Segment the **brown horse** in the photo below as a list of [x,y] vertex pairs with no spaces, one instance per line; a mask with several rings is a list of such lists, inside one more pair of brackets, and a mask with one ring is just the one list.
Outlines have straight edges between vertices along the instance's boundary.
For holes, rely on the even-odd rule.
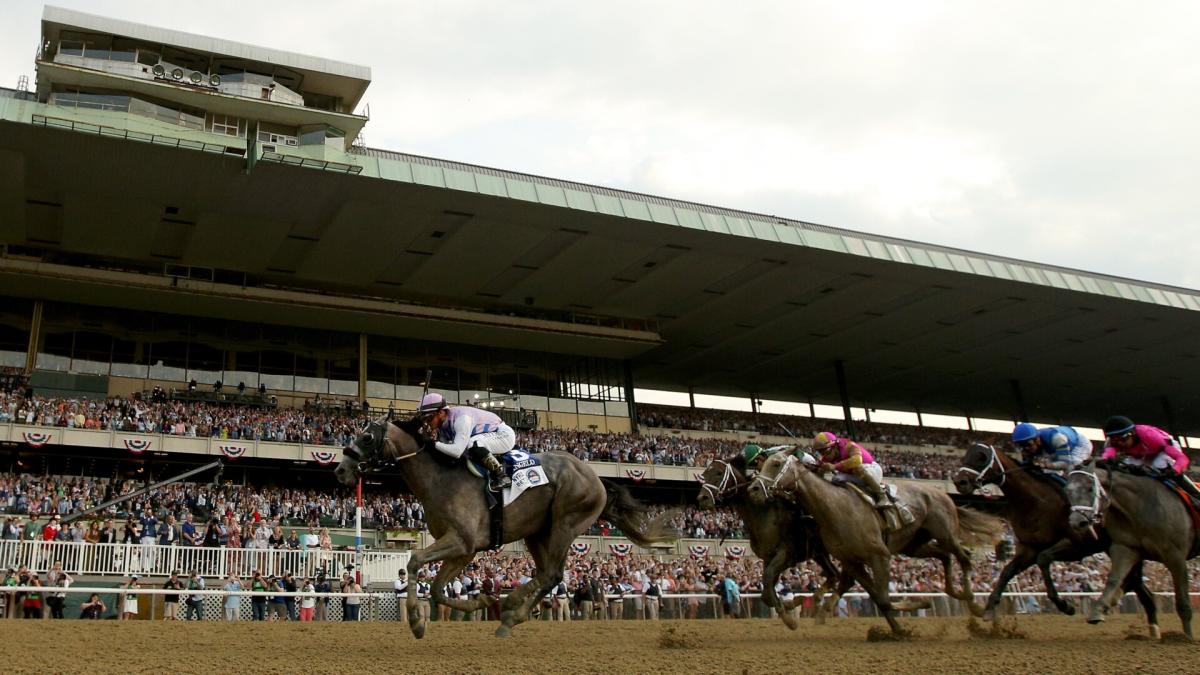
[[[1067,494],[1071,505],[1070,526],[1080,532],[1088,531],[1102,520],[1112,542],[1108,550],[1111,563],[1109,576],[1102,594],[1089,613],[1088,623],[1100,623],[1117,602],[1128,577],[1136,571],[1139,576],[1143,560],[1160,561],[1172,575],[1175,607],[1187,636],[1192,639],[1188,560],[1200,551],[1200,537],[1181,498],[1154,478],[1132,475],[1123,471],[1094,471],[1090,464],[1086,469],[1071,472],[1068,477]],[[1146,607],[1152,635],[1157,636],[1158,630],[1150,602]]]
[[[342,484],[353,485],[365,464],[393,463],[424,508],[429,531],[437,539],[431,546],[413,553],[407,565],[409,579],[416,579],[419,568],[431,562],[443,561],[432,585],[432,601],[467,613],[487,607],[494,600],[482,595],[475,599],[447,598],[443,587],[483,550],[491,545],[490,524],[482,480],[469,472],[464,463],[441,454],[424,435],[419,418],[395,424],[380,420],[370,422],[344,453],[335,473]],[[503,603],[497,637],[509,637],[513,626],[527,620],[534,605],[561,580],[569,545],[602,515],[614,523],[634,542],[644,546],[678,537],[663,524],[673,513],[650,517],[648,508],[635,501],[621,485],[599,479],[589,465],[568,453],[551,452],[538,455],[550,484],[530,488],[505,508],[502,544],[523,539],[536,564],[534,579],[511,592]],[[423,637],[427,624],[417,609],[416,583],[408,584],[407,606],[410,628],[417,639]]]
[[[749,504],[746,490],[750,482],[744,457],[738,454],[727,458],[713,460],[700,477],[701,488],[697,496],[698,505],[703,509],[715,508],[719,504],[727,504],[733,507],[745,523],[752,551],[764,562],[762,600],[769,606],[775,609],[781,620],[793,631],[799,626],[790,611],[794,605],[788,606],[776,595],[775,586],[783,570],[810,559],[815,560],[825,573],[827,583],[841,574],[834,566],[817,535],[814,522],[796,504],[779,499],[772,499],[761,505]],[[823,619],[823,613],[818,613],[818,623]],[[819,606],[820,598],[819,592],[816,599]],[[851,579],[845,588],[853,584]]]
[[[1007,500],[1006,516],[1017,540],[1014,556],[1002,570],[985,607],[985,614],[992,614],[1012,578],[1036,563],[1041,572],[1048,597],[1061,612],[1070,615],[1075,613],[1074,605],[1059,596],[1051,575],[1050,564],[1056,561],[1078,561],[1087,556],[1107,551],[1110,543],[1107,533],[1098,527],[1095,534],[1076,530],[1069,525],[1070,506],[1065,492],[1047,479],[1035,474],[1041,470],[1031,464],[1019,465],[1011,457],[989,445],[976,442],[967,451],[953,481],[961,494],[970,494],[987,484],[999,486]],[[1147,612],[1153,636],[1158,632],[1154,599],[1142,581],[1142,566],[1139,562],[1126,579],[1126,588],[1134,592]]]
[[[945,492],[935,486],[905,485],[899,490],[915,519],[897,530],[885,532],[882,518],[875,507],[854,491],[836,486],[805,467],[795,458],[777,454],[766,461],[757,480],[775,492],[792,493],[804,508],[816,521],[821,538],[830,554],[842,563],[842,569],[854,577],[873,600],[894,634],[905,634],[896,620],[889,592],[891,555],[898,553],[914,557],[931,557],[942,561],[945,572],[947,594],[963,602],[973,615],[982,616],[982,609],[974,602],[970,582],[971,559],[963,545],[964,541],[996,543],[1003,527],[999,519],[957,507]],[[957,559],[962,571],[961,589],[954,590],[951,557]]]

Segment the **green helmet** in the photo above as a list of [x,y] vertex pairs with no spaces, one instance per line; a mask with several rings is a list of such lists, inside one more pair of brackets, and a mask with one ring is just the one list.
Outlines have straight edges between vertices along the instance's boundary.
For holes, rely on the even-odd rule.
[[752,443],[748,443],[743,450],[743,457],[747,465],[751,465],[757,457],[764,452],[763,448],[756,444]]

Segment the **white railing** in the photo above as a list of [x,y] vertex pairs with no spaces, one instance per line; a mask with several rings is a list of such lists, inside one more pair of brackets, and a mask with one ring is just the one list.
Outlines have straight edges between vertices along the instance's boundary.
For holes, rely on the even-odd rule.
[[[298,577],[313,576],[322,568],[329,576],[336,577],[355,561],[356,552],[313,549],[302,550],[148,545],[135,543],[117,544],[95,544],[83,542],[6,541],[0,541],[0,566],[27,567],[32,571],[48,572],[56,562],[62,563],[62,569],[73,575],[126,575],[131,574],[164,576],[176,572],[186,575],[193,569],[205,576],[225,577],[230,574],[248,578],[254,570],[266,575],[291,572]],[[364,582],[370,579],[384,581],[395,579],[397,570],[408,563],[409,552],[364,552]]]

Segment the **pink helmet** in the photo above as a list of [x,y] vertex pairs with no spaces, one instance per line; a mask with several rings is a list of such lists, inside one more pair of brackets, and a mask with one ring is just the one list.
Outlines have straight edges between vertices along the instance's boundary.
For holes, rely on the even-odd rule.
[[434,412],[443,408],[447,407],[447,403],[442,395],[437,393],[428,393],[422,398],[418,412],[422,414],[427,413]]
[[819,452],[827,449],[838,442],[838,436],[832,432],[826,431],[822,431],[815,435],[812,445],[813,449]]

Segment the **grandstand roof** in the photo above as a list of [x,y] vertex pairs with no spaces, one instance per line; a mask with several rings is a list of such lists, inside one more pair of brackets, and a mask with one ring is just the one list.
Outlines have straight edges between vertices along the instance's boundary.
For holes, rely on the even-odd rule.
[[[558,312],[635,321],[663,338],[633,340],[618,352],[632,359],[637,386],[829,403],[840,400],[833,364],[842,361],[854,405],[1007,418],[1019,417],[1018,388],[1031,418],[1094,423],[1115,412],[1166,425],[1174,409],[1176,431],[1196,432],[1200,397],[1192,383],[1200,372],[1200,294],[1194,291],[832,228],[814,224],[392,152],[358,149],[346,157],[362,169],[357,176],[260,161],[248,172],[241,158],[20,122],[0,101],[0,169],[15,179],[0,187],[0,241],[76,255],[207,267],[249,274],[260,283],[396,298],[504,313]],[[470,328],[450,327],[445,339],[471,341]],[[550,333],[538,348],[554,347]]]

